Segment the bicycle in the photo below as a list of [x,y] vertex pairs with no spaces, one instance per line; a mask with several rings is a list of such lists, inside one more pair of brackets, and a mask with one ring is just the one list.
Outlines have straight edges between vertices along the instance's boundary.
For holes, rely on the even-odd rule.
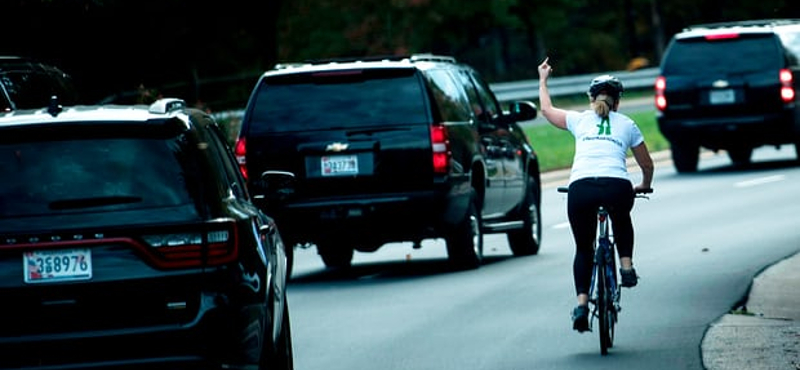
[[[621,288],[618,281],[613,237],[610,233],[610,219],[606,210],[602,206],[597,210],[598,230],[594,248],[594,263],[589,294],[589,303],[592,307],[589,323],[589,331],[592,331],[594,319],[597,318],[600,327],[598,332],[599,336],[601,354],[605,356],[613,345],[614,337],[618,314],[621,310],[620,302],[621,298]],[[649,199],[645,194],[652,193],[653,189],[635,190],[635,197]],[[568,187],[558,187],[558,192],[568,193]]]

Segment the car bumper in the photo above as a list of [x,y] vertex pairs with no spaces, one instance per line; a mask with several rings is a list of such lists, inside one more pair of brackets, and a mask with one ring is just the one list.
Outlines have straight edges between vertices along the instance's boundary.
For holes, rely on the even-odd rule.
[[678,118],[666,116],[661,116],[657,118],[660,131],[670,142],[694,143],[714,149],[728,148],[734,146],[744,146],[755,147],[763,145],[777,145],[793,143],[800,131],[794,122],[795,118],[793,111],[785,111],[780,113],[765,115],[704,118]]
[[354,236],[362,240],[376,241],[382,243],[397,241],[407,241],[439,236],[449,227],[458,223],[465,215],[470,198],[469,185],[462,189],[452,189],[446,192],[437,192],[433,191],[358,197],[316,199],[288,204],[275,215],[282,227],[282,234],[287,235],[296,240],[312,241],[317,238]]
[[238,369],[255,368],[261,351],[260,339],[263,335],[261,328],[267,315],[264,304],[241,306],[231,305],[223,296],[204,294],[194,321],[182,324],[62,333],[51,333],[26,336],[0,336],[0,369],[35,369],[39,370],[72,369],[215,369],[224,368]]

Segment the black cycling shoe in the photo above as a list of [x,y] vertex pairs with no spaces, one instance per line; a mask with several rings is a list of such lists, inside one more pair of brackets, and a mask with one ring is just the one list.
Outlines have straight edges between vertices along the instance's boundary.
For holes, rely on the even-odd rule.
[[580,305],[575,307],[572,314],[573,325],[573,329],[581,333],[589,330],[589,309],[587,305]]
[[621,286],[623,287],[630,288],[636,286],[638,282],[638,277],[634,268],[628,270],[620,268]]

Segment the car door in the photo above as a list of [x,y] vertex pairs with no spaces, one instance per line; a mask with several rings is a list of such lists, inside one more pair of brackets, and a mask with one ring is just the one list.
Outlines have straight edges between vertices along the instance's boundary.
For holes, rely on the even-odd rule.
[[501,175],[503,187],[503,194],[502,201],[498,207],[498,211],[504,213],[511,211],[514,206],[518,204],[524,192],[524,163],[521,145],[513,131],[519,128],[500,119],[503,113],[500,106],[488,85],[475,71],[469,71],[469,77],[475,89],[477,97],[488,114],[485,115],[491,129],[487,131],[481,136],[491,138],[485,140],[493,142],[496,160],[502,164],[502,170]]
[[486,104],[480,95],[468,70],[460,69],[455,74],[466,95],[471,107],[472,119],[480,136],[480,143],[483,152],[487,175],[487,180],[484,205],[484,216],[495,214],[503,211],[505,202],[504,163],[502,144],[498,139],[498,135],[494,132],[497,128],[491,123],[493,118],[497,113],[496,107]]

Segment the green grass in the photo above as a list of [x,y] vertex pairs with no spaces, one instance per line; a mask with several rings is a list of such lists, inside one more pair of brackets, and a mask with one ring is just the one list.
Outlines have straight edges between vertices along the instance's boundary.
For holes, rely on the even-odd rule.
[[[543,172],[571,167],[574,151],[574,139],[568,131],[558,129],[548,123],[547,124],[528,127],[524,130],[539,157],[540,170]],[[669,149],[669,143],[663,136],[658,128],[654,110],[629,114],[630,118],[636,122],[642,132],[649,150],[653,152]]]

